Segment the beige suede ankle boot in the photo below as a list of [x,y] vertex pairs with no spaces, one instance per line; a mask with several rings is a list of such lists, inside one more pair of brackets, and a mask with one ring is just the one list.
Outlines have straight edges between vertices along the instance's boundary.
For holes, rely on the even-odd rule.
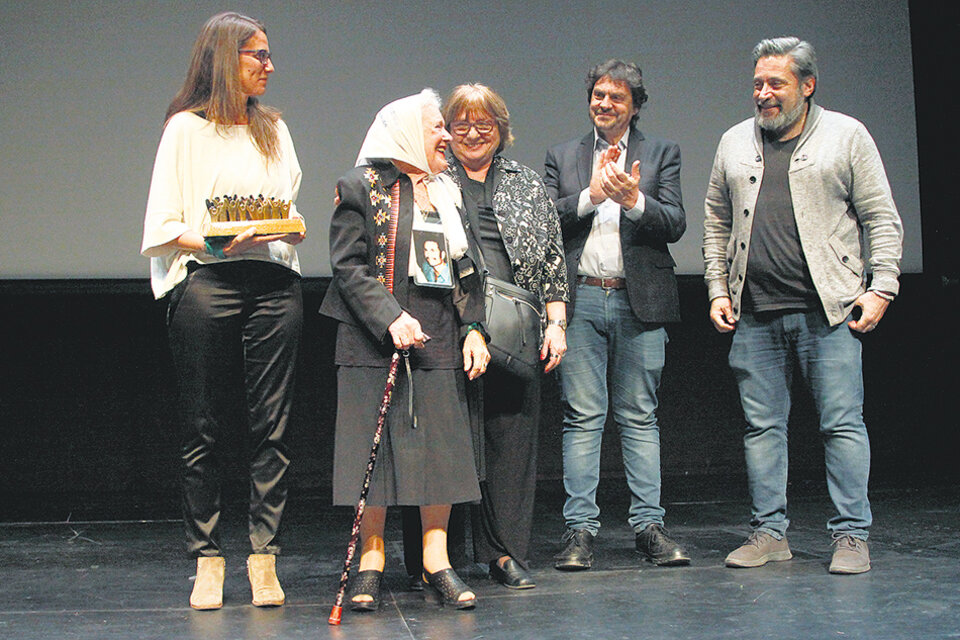
[[197,569],[195,581],[190,600],[190,606],[195,609],[201,610],[218,609],[222,607],[222,593],[225,571],[225,559],[221,556],[214,556],[210,557],[202,556],[197,558]]
[[276,574],[276,556],[271,554],[250,554],[247,561],[248,573],[252,594],[252,604],[259,607],[272,606],[280,606],[284,604],[285,596]]

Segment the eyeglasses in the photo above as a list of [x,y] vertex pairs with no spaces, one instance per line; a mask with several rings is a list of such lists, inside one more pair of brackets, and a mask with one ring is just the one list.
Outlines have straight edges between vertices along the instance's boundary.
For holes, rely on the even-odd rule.
[[262,65],[266,65],[267,63],[271,61],[271,52],[265,49],[261,49],[257,50],[239,50],[238,53],[244,54],[248,54],[256,58]]
[[474,122],[466,121],[455,121],[450,124],[450,128],[451,132],[458,136],[466,136],[472,128],[476,129],[478,135],[485,136],[492,133],[496,125],[494,119]]

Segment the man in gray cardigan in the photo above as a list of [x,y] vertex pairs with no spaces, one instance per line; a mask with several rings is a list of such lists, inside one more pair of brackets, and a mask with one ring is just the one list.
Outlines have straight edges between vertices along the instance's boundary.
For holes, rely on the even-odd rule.
[[[787,428],[792,374],[797,365],[816,402],[825,449],[828,490],[838,513],[827,522],[834,539],[831,573],[863,573],[871,567],[866,539],[872,516],[867,495],[870,449],[862,414],[863,394],[860,334],[873,330],[897,293],[903,230],[876,145],[863,124],[847,116],[818,107],[812,99],[817,83],[817,65],[812,45],[794,38],[763,40],[753,49],[755,116],[726,131],[719,144],[705,201],[704,259],[712,322],[720,333],[735,331],[728,360],[736,377],[747,424],[744,444],[752,508],[752,535],[726,558],[727,567],[752,567],[792,558],[786,537]],[[868,290],[861,234],[869,251],[872,279]]]

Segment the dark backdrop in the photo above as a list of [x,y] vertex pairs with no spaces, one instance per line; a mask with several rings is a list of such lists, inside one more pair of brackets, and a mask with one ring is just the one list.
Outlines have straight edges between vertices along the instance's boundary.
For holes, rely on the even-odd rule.
[[[53,520],[131,517],[147,519],[177,515],[178,432],[174,412],[175,389],[163,324],[164,304],[153,301],[145,281],[5,283],[0,298],[5,312],[0,347],[3,384],[0,393],[0,431],[3,440],[0,520]],[[956,482],[958,474],[950,445],[957,422],[944,409],[956,401],[957,340],[951,332],[929,329],[930,309],[938,305],[951,318],[957,310],[955,286],[947,292],[939,278],[904,275],[902,292],[878,330],[864,337],[867,423],[871,434],[874,488]],[[736,389],[725,361],[730,337],[717,334],[706,319],[705,289],[699,277],[681,277],[682,323],[672,326],[660,407],[664,500],[745,498],[741,441],[743,427]],[[294,460],[290,477],[293,497],[308,496],[329,504],[336,380],[332,359],[334,324],[315,313],[329,280],[305,280],[307,318],[294,414],[288,440]],[[799,388],[790,427],[792,492],[823,492],[823,465],[815,415],[804,391]],[[561,472],[559,397],[552,377],[545,386],[539,466],[541,488],[559,491]],[[617,437],[607,437],[604,444],[603,472],[614,484],[622,475]],[[243,498],[243,468],[235,464],[227,469],[227,497]],[[243,440],[231,441],[232,460],[243,460]]]

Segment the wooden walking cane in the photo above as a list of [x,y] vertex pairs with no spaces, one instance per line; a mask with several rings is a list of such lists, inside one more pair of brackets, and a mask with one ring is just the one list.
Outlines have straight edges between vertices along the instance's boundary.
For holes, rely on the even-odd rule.
[[344,598],[352,561],[358,543],[361,523],[379,447],[397,373],[398,366],[401,355],[399,351],[395,351],[391,360],[383,396],[378,415],[377,424],[372,446],[366,468],[364,478],[352,528],[338,590],[335,601],[328,620],[328,625],[340,625]]

